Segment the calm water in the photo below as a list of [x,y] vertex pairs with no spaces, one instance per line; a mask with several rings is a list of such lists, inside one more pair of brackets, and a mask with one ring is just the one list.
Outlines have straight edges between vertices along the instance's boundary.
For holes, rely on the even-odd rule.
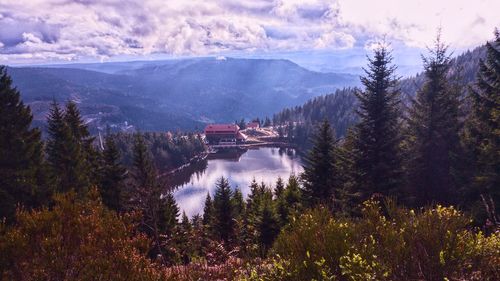
[[291,173],[297,174],[303,171],[301,165],[299,156],[291,149],[285,149],[264,147],[262,148],[254,149],[244,152],[220,155],[214,156],[219,159],[210,159],[202,163],[195,165],[188,175],[183,174],[176,175],[178,183],[175,184],[178,188],[175,193],[176,200],[180,208],[189,216],[202,213],[207,192],[213,197],[216,181],[223,176],[228,179],[233,189],[237,187],[241,189],[242,192],[245,197],[249,194],[249,185],[254,178],[259,182],[273,185],[279,176],[286,180]]

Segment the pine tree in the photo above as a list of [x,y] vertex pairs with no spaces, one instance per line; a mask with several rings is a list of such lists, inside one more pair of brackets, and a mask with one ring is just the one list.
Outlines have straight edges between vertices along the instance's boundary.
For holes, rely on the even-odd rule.
[[336,179],[337,175],[336,173],[335,144],[334,136],[328,120],[325,119],[322,124],[318,127],[317,131],[313,139],[313,146],[304,160],[304,172],[302,175],[305,199],[310,206],[317,204],[331,204],[334,196],[334,192],[337,187]]
[[167,192],[162,198],[161,205],[159,210],[160,214],[159,215],[159,231],[163,234],[168,236],[172,236],[178,223],[177,216],[178,218],[180,210],[179,208],[172,193],[173,192]]
[[222,241],[227,245],[231,243],[234,238],[235,225],[234,214],[234,210],[231,201],[232,195],[233,193],[227,179],[223,177],[221,177],[216,184],[216,189],[214,197],[214,228],[215,236]]
[[356,149],[358,153],[354,167],[357,173],[356,182],[356,189],[364,195],[362,199],[366,200],[375,192],[386,196],[399,195],[402,187],[402,164],[400,148],[401,140],[400,129],[400,92],[396,87],[398,80],[394,75],[396,67],[391,65],[392,57],[389,50],[382,45],[374,51],[374,57],[369,59],[368,69],[364,69],[366,76],[360,78],[366,90],[355,92],[360,104],[357,112],[360,121],[356,126]]
[[212,240],[215,238],[214,231],[214,220],[215,222],[214,215],[214,209],[213,202],[209,193],[207,191],[207,194],[204,206],[202,222],[203,226],[203,230],[202,245],[203,251],[205,252],[209,251],[211,244]]
[[203,223],[207,228],[212,227],[213,223],[214,216],[214,212],[213,203],[211,197],[209,193],[207,193],[207,194],[204,206],[203,219]]
[[261,256],[264,257],[274,241],[276,237],[279,232],[279,221],[276,214],[275,210],[273,207],[273,203],[271,199],[268,199],[263,202],[262,210],[259,219],[258,227],[259,237],[259,244],[261,248]]
[[66,192],[73,189],[81,195],[86,195],[89,185],[89,180],[87,170],[86,161],[78,142],[74,137],[68,125],[64,119],[64,112],[54,100],[51,106],[48,118],[48,132],[49,136],[46,147],[47,158],[53,181],[58,192]]
[[93,146],[93,142],[95,138],[91,136],[89,130],[82,117],[76,103],[72,101],[67,101],[64,113],[64,121],[67,125],[73,138],[77,145],[81,155],[84,159],[84,166],[80,173],[88,178],[88,182],[94,184],[98,184],[98,178],[99,158],[98,151]]
[[442,203],[452,203],[455,196],[456,188],[453,176],[453,157],[458,153],[458,134],[460,127],[458,116],[458,93],[452,91],[447,75],[450,65],[450,59],[447,53],[447,47],[441,41],[438,34],[434,49],[430,50],[431,56],[423,58],[425,74],[425,83],[418,92],[410,109],[408,122],[409,130],[408,143],[410,159],[408,167],[411,191],[418,205],[424,205],[436,201]]
[[16,204],[20,203],[26,207],[34,207],[41,203],[45,203],[47,190],[43,178],[43,165],[41,134],[39,130],[30,128],[33,117],[29,106],[25,106],[21,100],[19,91],[12,86],[12,81],[5,68],[0,66],[0,220],[6,216],[9,220],[13,218]]
[[102,156],[102,166],[100,170],[100,182],[99,187],[103,202],[107,207],[113,210],[120,211],[122,208],[122,203],[121,201],[122,197],[123,181],[125,180],[126,170],[120,163],[120,154],[113,136],[111,135],[107,135],[105,140],[104,149]]
[[241,190],[238,188],[236,188],[233,193],[233,195],[232,199],[231,199],[234,211],[234,214],[236,218],[241,219],[241,218],[244,214],[245,210],[245,204]]
[[282,178],[279,176],[276,183],[274,190],[274,194],[277,199],[281,198],[285,187]]
[[165,264],[170,262],[168,259],[170,255],[163,248],[164,242],[164,238],[161,234],[162,212],[162,200],[161,196],[162,186],[158,180],[156,168],[152,162],[149,150],[142,135],[138,133],[135,136],[133,151],[133,164],[131,176],[132,184],[132,189],[129,193],[131,208],[138,210],[142,213],[142,220],[140,226],[141,230],[147,234],[152,240],[153,244],[150,250],[150,256],[155,258],[159,257],[162,263]]
[[272,124],[270,118],[266,116],[265,119],[264,124],[263,122],[263,127],[270,127]]
[[468,191],[466,200],[480,201],[483,205],[488,218],[491,222],[500,225],[500,218],[498,215],[500,212],[500,180],[500,35],[498,30],[495,30],[495,40],[486,44],[487,52],[486,60],[480,60],[480,65],[475,86],[470,90],[470,97],[472,101],[472,111],[468,119],[465,141],[469,151],[469,157],[472,161],[472,183]]
[[353,214],[356,210],[357,203],[361,202],[366,198],[366,194],[363,194],[362,190],[356,189],[356,179],[359,175],[356,171],[355,166],[360,154],[356,147],[356,143],[357,141],[355,132],[353,128],[348,130],[346,135],[338,149],[337,160],[338,158],[338,173],[340,178],[341,186],[336,203],[340,212],[347,216]]
[[183,212],[181,222],[179,226],[179,232],[177,233],[178,237],[178,245],[180,252],[182,263],[185,265],[189,263],[193,254],[193,248],[191,243],[192,237],[192,226],[190,222],[188,217],[185,212]]

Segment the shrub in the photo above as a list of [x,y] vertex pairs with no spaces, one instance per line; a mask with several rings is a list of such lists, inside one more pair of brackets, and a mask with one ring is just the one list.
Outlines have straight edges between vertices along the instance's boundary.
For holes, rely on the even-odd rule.
[[275,280],[434,280],[500,280],[500,231],[487,237],[480,232],[469,229],[470,219],[452,207],[437,206],[431,209],[416,211],[398,207],[390,200],[384,204],[374,201],[368,201],[363,204],[362,218],[335,218],[326,209],[320,208],[308,212],[292,222],[288,229],[282,231],[274,245],[273,252],[280,259],[285,271],[292,274],[285,279],[272,279]]
[[74,193],[55,196],[55,206],[51,209],[45,208],[33,211],[17,210],[17,224],[7,228],[4,224],[0,229],[0,276],[2,280],[162,280],[162,272],[144,256],[150,242],[143,236],[135,233],[134,215],[128,215],[120,216],[104,207],[98,197],[98,192],[94,189],[89,196],[91,199],[79,200]]

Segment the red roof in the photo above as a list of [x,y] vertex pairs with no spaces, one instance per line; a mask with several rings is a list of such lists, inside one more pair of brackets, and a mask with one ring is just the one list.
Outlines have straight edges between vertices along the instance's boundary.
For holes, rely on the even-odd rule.
[[234,133],[236,134],[239,130],[239,126],[238,126],[235,124],[209,124],[211,125],[207,125],[205,129],[205,134],[206,134],[213,133],[211,134],[218,133]]

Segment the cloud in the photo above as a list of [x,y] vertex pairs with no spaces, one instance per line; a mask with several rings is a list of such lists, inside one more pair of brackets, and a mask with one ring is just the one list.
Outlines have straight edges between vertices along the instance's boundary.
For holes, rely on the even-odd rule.
[[250,53],[271,51],[332,50],[369,46],[373,40],[384,37],[389,41],[400,42],[406,46],[421,47],[431,43],[438,27],[442,26],[444,39],[456,48],[465,48],[477,45],[492,37],[494,26],[500,26],[500,19],[496,13],[500,8],[498,0],[457,1],[339,0],[221,0],[216,1],[196,0],[187,1],[165,0],[0,0],[0,60],[9,62],[28,61],[77,60],[88,58],[104,59],[119,56],[137,57],[158,54],[181,55],[215,55],[231,52]]

